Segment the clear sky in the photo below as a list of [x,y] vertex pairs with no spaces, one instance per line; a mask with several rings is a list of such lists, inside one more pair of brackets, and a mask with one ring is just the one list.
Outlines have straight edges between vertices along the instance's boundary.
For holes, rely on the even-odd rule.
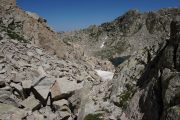
[[130,9],[137,9],[142,12],[146,11],[157,10],[161,8],[170,7],[180,7],[180,0],[17,0],[17,4],[22,8],[25,10],[29,11],[34,12],[43,17],[47,20],[49,25],[55,29],[57,31],[69,31],[73,30],[87,27],[90,25],[94,24],[98,25],[104,22],[112,21],[112,20],[126,12]]

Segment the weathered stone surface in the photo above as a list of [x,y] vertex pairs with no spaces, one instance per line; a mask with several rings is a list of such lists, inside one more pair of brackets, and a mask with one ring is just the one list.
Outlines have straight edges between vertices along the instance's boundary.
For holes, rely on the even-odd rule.
[[22,86],[19,84],[11,83],[10,86],[14,88],[20,92],[22,92]]
[[60,108],[63,106],[69,106],[69,104],[67,100],[63,99],[62,100],[54,101],[53,104],[54,105],[59,107]]
[[43,115],[36,111],[35,112],[28,114],[26,118],[28,120],[44,120],[45,119]]
[[20,105],[18,101],[15,96],[10,92],[12,91],[0,90],[0,102],[6,104],[16,106],[16,107],[20,107]]
[[18,110],[14,112],[16,113],[12,114],[11,119],[12,120],[17,120],[24,119],[27,115],[27,111],[25,111],[21,109]]
[[7,86],[6,85],[4,81],[0,81],[0,88]]
[[12,105],[4,104],[0,103],[0,111],[1,115],[2,113],[15,112],[19,109],[17,108],[16,107]]
[[60,113],[61,119],[68,119],[71,115],[69,112],[65,111],[61,111]]
[[21,104],[26,108],[24,109],[28,109],[33,111],[39,108],[40,107],[40,103],[39,100],[38,100],[32,95],[26,99],[24,101],[23,100]]
[[23,89],[30,89],[32,85],[32,81],[30,80],[24,80],[23,82],[22,80],[22,85]]
[[50,90],[51,86],[53,85],[54,81],[53,79],[49,79],[44,77],[40,77],[40,79],[37,79],[39,80],[35,82],[33,86],[35,86],[33,88],[33,92],[36,97],[40,99],[39,100],[43,102],[45,104],[44,102],[47,100]]
[[74,81],[70,81],[66,79],[68,78],[63,78],[56,80],[54,84],[51,88],[51,92],[52,96],[53,99],[57,100],[66,96],[77,90],[81,89],[83,87],[83,83],[78,83]]

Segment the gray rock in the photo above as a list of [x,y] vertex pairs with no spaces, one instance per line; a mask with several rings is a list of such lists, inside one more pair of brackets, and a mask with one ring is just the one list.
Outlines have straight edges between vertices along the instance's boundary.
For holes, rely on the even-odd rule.
[[0,81],[0,88],[2,88],[6,86],[5,82],[4,81]]
[[3,114],[1,113],[11,112],[15,112],[19,109],[17,108],[16,107],[12,105],[4,104],[0,103],[0,113]]
[[33,86],[34,90],[33,94],[34,92],[34,94],[37,98],[41,97],[40,100],[42,97],[43,101],[46,101],[48,97],[50,90],[50,89],[54,82],[54,80],[42,77],[42,78],[38,80],[40,81],[38,81],[33,85],[34,87]]
[[51,86],[51,91],[52,97],[55,101],[56,100],[63,98],[65,96],[69,95],[71,93],[76,91],[77,90],[81,89],[83,87],[83,83],[79,83],[79,84],[75,81],[70,81],[65,78],[63,78],[56,80],[56,81],[52,87]]
[[54,105],[59,107],[60,108],[64,106],[69,106],[69,104],[67,100],[63,99],[62,100],[54,101],[53,104]]
[[22,80],[22,85],[23,89],[30,89],[32,85],[32,81],[30,80],[24,80],[23,82]]
[[17,90],[19,91],[17,92],[22,92],[22,86],[19,84],[11,83],[10,86],[16,89]]
[[61,111],[60,113],[61,119],[68,119],[71,115],[69,112],[65,111]]
[[24,109],[35,111],[33,110],[37,110],[40,106],[40,104],[39,100],[38,100],[32,95],[30,96],[26,99],[24,101],[23,100],[21,104],[26,108]]
[[17,120],[24,119],[27,115],[27,111],[20,109],[19,109],[16,111],[15,112],[11,117],[12,120]]

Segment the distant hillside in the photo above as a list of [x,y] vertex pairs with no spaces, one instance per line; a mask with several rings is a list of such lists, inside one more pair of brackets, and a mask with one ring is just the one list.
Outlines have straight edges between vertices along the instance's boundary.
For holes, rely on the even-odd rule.
[[162,9],[158,11],[147,12],[145,13],[141,13],[136,10],[131,10],[111,22],[104,23],[99,26],[92,25],[86,29],[78,30],[80,31],[65,32],[59,33],[60,39],[64,41],[65,43],[70,42],[77,43],[81,45],[84,49],[85,52],[91,55],[100,57],[101,58],[108,58],[108,59],[116,57],[123,56],[131,55],[135,50],[142,49],[147,46],[151,46],[159,44],[161,41],[169,38],[170,28],[170,26],[169,28],[171,22],[174,17],[180,14],[180,8],[170,8],[168,9]]

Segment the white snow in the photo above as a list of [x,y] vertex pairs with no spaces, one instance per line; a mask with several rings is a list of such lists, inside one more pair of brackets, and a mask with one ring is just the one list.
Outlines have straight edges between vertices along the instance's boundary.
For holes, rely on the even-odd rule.
[[103,80],[112,80],[114,73],[109,71],[95,70],[97,73],[102,79]]
[[104,46],[104,42],[105,43],[104,41],[100,47],[101,48],[105,47]]
[[101,44],[100,48],[103,48],[104,47],[105,39],[106,41],[108,37],[107,36],[104,38],[104,42]]

